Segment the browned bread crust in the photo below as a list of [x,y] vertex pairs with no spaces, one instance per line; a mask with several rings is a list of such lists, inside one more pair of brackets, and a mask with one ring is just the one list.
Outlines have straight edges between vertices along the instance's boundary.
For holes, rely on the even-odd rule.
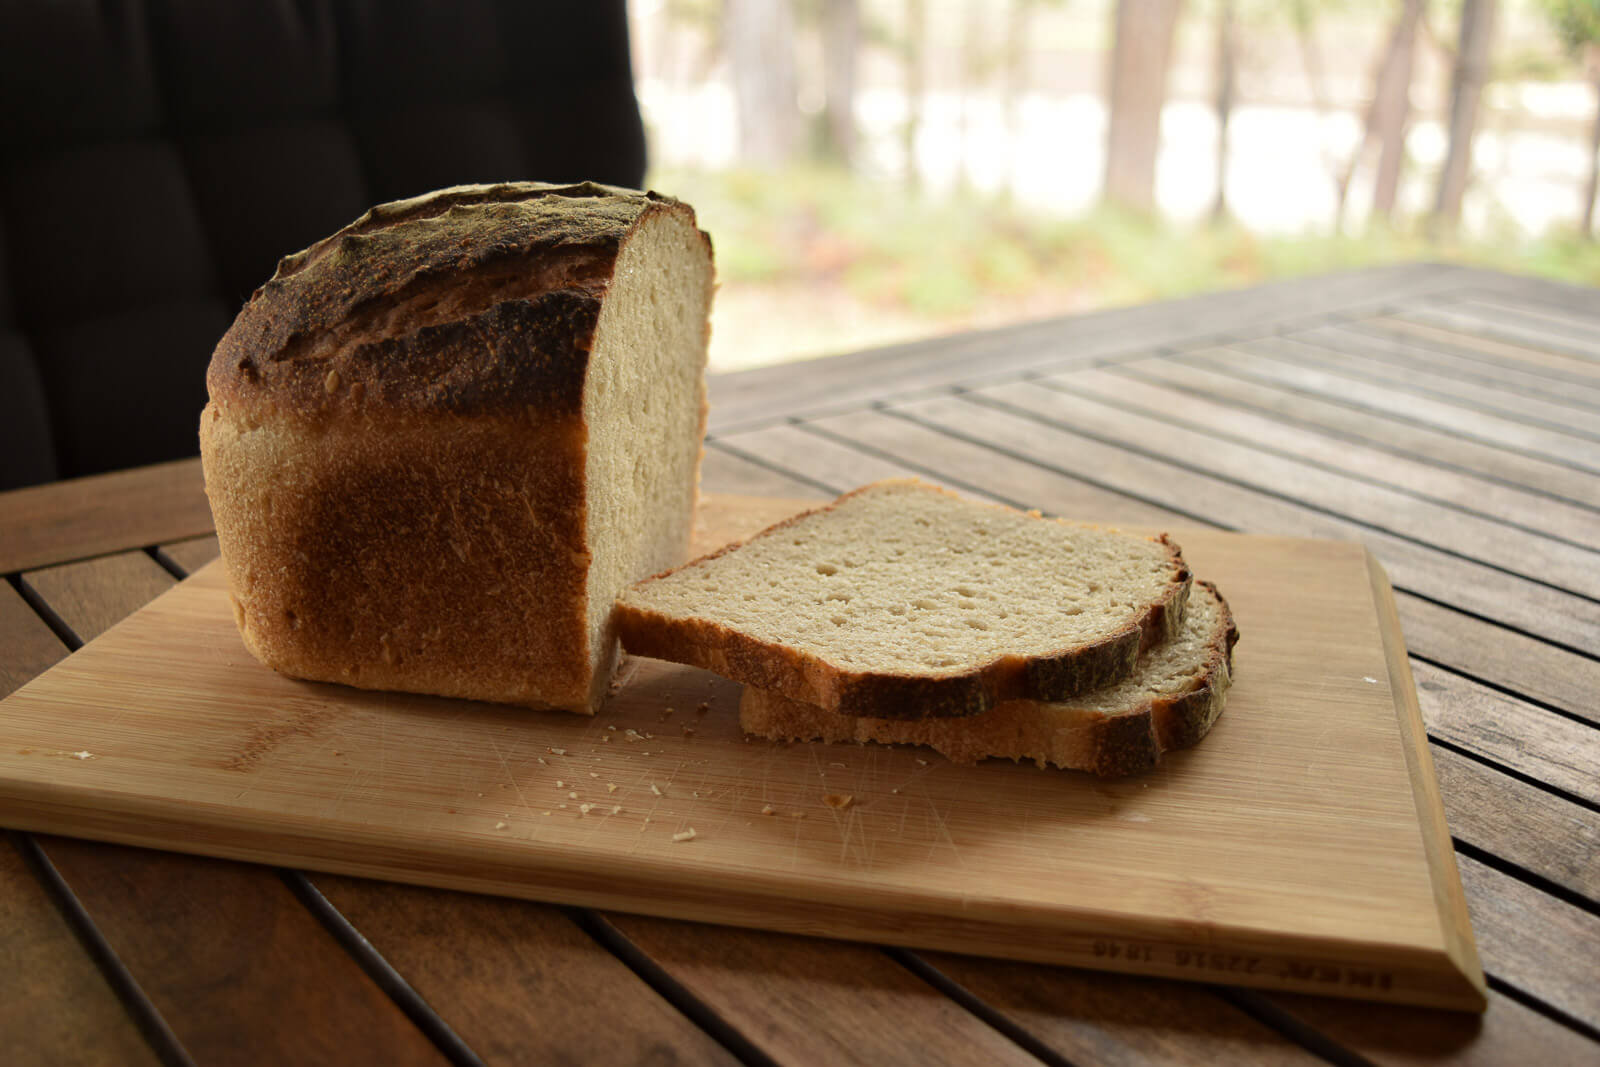
[[377,207],[330,237],[282,260],[272,278],[254,293],[216,348],[206,376],[211,399],[238,409],[263,404],[307,418],[367,410],[468,415],[515,415],[528,408],[576,416],[598,313],[623,243],[647,215],[670,210],[693,220],[693,210],[670,197],[589,183],[568,185],[522,182],[452,188]]
[[[1164,535],[1155,539],[1167,549],[1172,574],[1162,597],[1149,605],[1131,625],[1099,642],[1060,648],[1045,656],[1001,656],[974,670],[935,676],[846,669],[801,649],[767,641],[711,619],[673,616],[623,600],[618,604],[617,627],[624,649],[630,653],[698,666],[739,682],[844,715],[884,718],[946,718],[979,715],[1001,703],[1016,700],[1058,700],[1105,686],[1129,675],[1141,651],[1169,638],[1180,627],[1192,577],[1179,548]],[[829,505],[798,514],[744,541],[731,544],[668,574],[717,558],[786,529],[805,518],[829,511],[875,486],[869,485],[848,493]]]
[[597,328],[619,258],[648,219],[670,212],[710,250],[688,206],[658,195],[602,186],[516,183],[449,189],[373,209],[337,234],[283,260],[219,343],[207,374],[211,400],[201,419],[201,441],[207,488],[244,642],[267,666],[307,679],[592,712],[603,695],[611,660],[593,649],[587,583],[593,535],[584,464],[594,434],[585,417],[585,390]]
[[956,720],[847,717],[748,686],[741,700],[741,724],[747,733],[775,740],[920,744],[933,748],[956,763],[970,764],[986,758],[1026,759],[1110,777],[1139,773],[1154,767],[1165,752],[1193,746],[1207,734],[1222,711],[1232,677],[1232,651],[1239,637],[1230,608],[1210,582],[1198,582],[1207,596],[1214,597],[1221,608],[1209,631],[1197,669],[1182,691],[1110,711],[1018,700],[1001,704],[979,717]]

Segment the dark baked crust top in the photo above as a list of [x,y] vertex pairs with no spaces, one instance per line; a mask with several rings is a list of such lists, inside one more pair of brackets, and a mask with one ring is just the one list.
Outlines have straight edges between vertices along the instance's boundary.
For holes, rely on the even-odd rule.
[[272,278],[253,294],[215,350],[206,378],[212,401],[227,404],[267,403],[309,418],[349,409],[391,412],[447,411],[454,415],[513,414],[532,404],[548,414],[577,413],[588,352],[617,256],[642,219],[657,211],[682,212],[692,224],[693,210],[669,197],[591,183],[567,185],[526,182],[457,187],[375,207],[336,234],[282,260]]

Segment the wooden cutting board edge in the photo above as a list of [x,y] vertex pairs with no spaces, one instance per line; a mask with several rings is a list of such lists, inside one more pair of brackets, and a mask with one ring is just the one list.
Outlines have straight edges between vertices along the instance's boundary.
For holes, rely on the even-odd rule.
[[1486,1011],[1488,1000],[1487,985],[1472,933],[1469,914],[1448,827],[1392,587],[1384,568],[1368,549],[1365,553],[1393,692],[1396,697],[1396,711],[1424,848],[1447,957],[1454,968],[1479,998],[1470,1010]]
[[[360,826],[341,826],[331,835],[315,818],[252,819],[233,809],[97,791],[0,780],[0,801],[8,827],[217,858],[684,920],[1135,974],[1481,1012],[1487,1003],[1468,927],[1465,947],[1474,970],[1468,971],[1454,949],[1408,948],[1375,941],[1270,933],[1218,924],[1168,921],[1130,914],[1102,914],[1080,907],[1067,914],[997,902],[967,901],[955,912],[943,898],[906,891],[876,894],[867,904],[850,883],[808,899],[804,911],[795,910],[792,888],[780,878],[744,877],[736,887],[722,880],[685,880],[680,869],[659,870],[647,859],[635,858],[598,872],[593,857],[575,857],[531,869],[515,847],[497,838],[406,847],[385,831],[362,835]],[[670,873],[670,895],[661,888]]]

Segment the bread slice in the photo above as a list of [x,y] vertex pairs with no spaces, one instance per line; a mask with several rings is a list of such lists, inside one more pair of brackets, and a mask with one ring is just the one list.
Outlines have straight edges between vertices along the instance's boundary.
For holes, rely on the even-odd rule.
[[794,517],[743,542],[632,587],[619,601],[617,624],[624,648],[631,653],[686,663],[843,715],[937,717],[978,715],[1006,699],[1062,699],[1118,681],[1132,672],[1139,651],[1177,632],[1191,577],[1175,544],[978,503],[915,480],[889,480],[856,490],[821,509]]
[[561,185],[524,182],[452,188],[379,207],[324,241],[284,260],[222,338],[208,371],[210,403],[201,416],[201,449],[207,489],[244,643],[266,665],[304,679],[591,712],[601,703],[617,655],[610,611],[628,584],[687,559],[705,420],[704,376],[713,275],[711,248],[690,207],[667,197],[588,183]]
[[1222,710],[1231,679],[1231,651],[1238,638],[1230,610],[1212,584],[1200,582],[1186,609],[1183,626],[1174,639],[1145,651],[1132,678],[1065,702],[1010,701],[978,716],[956,720],[908,720],[844,716],[751,687],[746,687],[739,710],[744,732],[769,739],[875,742],[929,745],[956,763],[973,763],[985,758],[1025,759],[1112,777],[1152,768],[1164,752],[1194,745],[1204,737]]

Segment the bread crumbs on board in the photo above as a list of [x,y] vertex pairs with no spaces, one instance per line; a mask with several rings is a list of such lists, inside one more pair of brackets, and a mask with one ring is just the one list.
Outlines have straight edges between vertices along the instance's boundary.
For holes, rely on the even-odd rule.
[[850,808],[854,803],[854,799],[852,795],[846,794],[827,794],[823,796],[824,803],[829,807],[836,810],[844,810]]
[[693,840],[697,835],[694,829],[691,827],[685,830],[673,834],[671,839],[675,842],[684,842]]

